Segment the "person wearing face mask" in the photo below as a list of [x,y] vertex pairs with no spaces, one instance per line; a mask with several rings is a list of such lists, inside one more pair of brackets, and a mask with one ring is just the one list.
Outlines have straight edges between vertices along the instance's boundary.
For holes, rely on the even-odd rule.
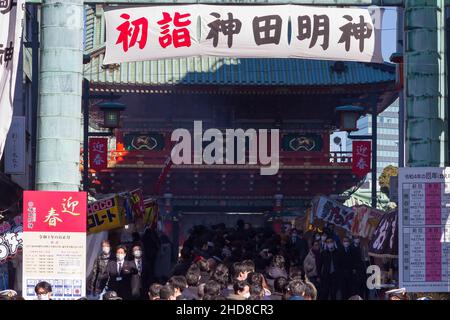
[[336,300],[336,295],[338,291],[338,281],[340,274],[340,267],[335,243],[333,237],[328,237],[326,240],[326,250],[323,251],[321,255],[321,262],[322,260],[320,271],[320,282],[321,282],[319,295],[321,300]]
[[92,295],[97,296],[101,294],[105,287],[108,279],[108,276],[106,272],[106,268],[108,263],[111,259],[111,252],[110,254],[111,248],[109,240],[103,240],[101,244],[102,250],[100,254],[96,259],[93,266],[92,275],[89,282],[88,287],[88,292]]
[[356,268],[354,262],[354,258],[353,251],[351,247],[350,239],[348,237],[344,237],[342,242],[343,246],[339,249],[338,254],[339,258],[339,262],[341,270],[341,277],[339,277],[342,296],[342,299],[346,300],[353,295],[353,288],[355,284],[355,280]]
[[39,282],[35,287],[35,292],[37,296],[37,300],[51,300],[52,291],[52,287],[51,286],[48,282],[42,281],[43,282]]
[[137,273],[136,269],[133,262],[125,260],[127,250],[125,246],[119,245],[116,250],[116,261],[110,261],[107,266],[106,271],[108,275],[107,290],[110,291],[114,291],[121,297],[126,300],[131,298],[131,279],[132,275]]
[[324,233],[321,235],[320,242],[321,251],[327,250],[326,241],[326,240],[328,237],[329,236],[325,233]]
[[132,247],[132,258],[131,262],[133,270],[133,274],[131,277],[131,290],[132,298],[137,300],[146,298],[145,295],[144,288],[148,288],[150,284],[147,277],[147,269],[142,256],[142,250],[141,245],[137,244]]

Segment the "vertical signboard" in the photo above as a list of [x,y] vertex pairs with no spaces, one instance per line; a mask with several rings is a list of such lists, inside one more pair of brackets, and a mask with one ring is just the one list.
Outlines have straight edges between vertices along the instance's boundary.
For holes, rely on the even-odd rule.
[[352,141],[352,172],[359,176],[363,176],[370,172],[371,168],[371,141]]
[[86,222],[87,194],[82,192],[37,191],[24,191],[23,202],[23,295],[25,299],[35,299],[36,295],[34,291],[35,286],[38,282],[45,281],[52,285],[52,299],[59,300],[66,300],[77,299],[85,295],[86,289]]
[[22,42],[22,31],[25,1],[21,0],[14,1],[12,0],[2,0],[0,3],[0,89],[0,159],[3,152],[8,131],[12,120],[14,95],[16,84],[16,79],[19,62],[19,55]]
[[89,138],[89,167],[97,171],[107,168],[107,162],[108,142],[108,138]]
[[399,211],[400,215],[399,224],[399,278],[400,287],[405,287],[408,292],[450,292],[450,270],[449,266],[450,258],[450,168],[399,168]]
[[5,151],[5,173],[10,174],[26,174],[26,163],[25,159],[26,149],[25,124],[25,116],[14,116],[11,125],[7,138],[6,142]]

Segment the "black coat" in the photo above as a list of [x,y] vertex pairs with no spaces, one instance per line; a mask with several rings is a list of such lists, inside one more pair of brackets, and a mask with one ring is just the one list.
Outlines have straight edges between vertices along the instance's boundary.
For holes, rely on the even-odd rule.
[[108,282],[107,286],[109,291],[115,291],[118,295],[124,299],[130,299],[132,295],[131,294],[131,281],[132,275],[137,273],[134,262],[125,260],[123,263],[122,268],[119,275],[116,268],[118,268],[117,261],[110,261],[107,266],[106,271],[108,275]]
[[147,265],[143,259],[141,259],[141,264],[142,262],[141,269],[142,267],[141,273],[138,273],[138,268],[134,259],[130,261],[135,272],[131,277],[131,294],[133,299],[146,299],[146,292],[149,287],[148,280],[148,269]]
[[298,259],[298,262],[302,265],[304,260],[306,257],[309,251],[309,246],[307,241],[303,238],[299,238],[298,236],[294,243],[291,237],[288,244],[289,248],[294,255],[294,259]]
[[111,260],[109,254],[105,255],[106,254],[100,254],[97,258],[94,263],[92,272],[92,276],[89,283],[88,290],[93,293],[100,294],[103,290],[106,285],[108,278],[106,270],[107,265]]
[[354,254],[350,247],[346,249],[342,247],[338,251],[340,269],[341,269],[343,273],[347,274],[352,272],[355,268],[354,261]]
[[320,276],[323,278],[330,276],[331,265],[333,261],[334,269],[334,274],[337,275],[339,274],[341,269],[340,266],[339,255],[337,250],[329,251],[330,250],[325,250],[324,252],[323,250],[321,257],[321,261]]

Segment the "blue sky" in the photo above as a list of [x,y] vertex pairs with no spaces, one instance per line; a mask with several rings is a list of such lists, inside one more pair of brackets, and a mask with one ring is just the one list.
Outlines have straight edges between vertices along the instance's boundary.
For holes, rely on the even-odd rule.
[[395,7],[386,7],[385,10],[382,29],[382,49],[383,57],[385,61],[389,61],[389,58],[392,53],[396,52],[396,33],[397,13]]

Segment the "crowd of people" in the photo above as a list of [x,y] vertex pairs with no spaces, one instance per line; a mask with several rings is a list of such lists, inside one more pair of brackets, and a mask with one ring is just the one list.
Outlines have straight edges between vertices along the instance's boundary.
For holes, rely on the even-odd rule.
[[211,227],[195,226],[181,248],[179,259],[168,278],[156,279],[152,273],[154,260],[144,258],[145,247],[138,238],[127,251],[125,246],[119,245],[112,254],[110,242],[106,241],[102,242],[102,252],[96,260],[88,290],[93,294],[108,298],[112,295],[113,299],[188,300],[304,300],[366,299],[366,268],[361,249],[360,239],[348,237],[340,238],[336,233],[332,224],[327,225],[322,232],[317,232],[307,238],[302,230],[292,229],[286,237],[276,233],[270,228],[253,228],[250,224],[240,220],[234,228],[227,228],[223,223]]
[[[106,240],[102,242],[101,252],[95,261],[87,286],[88,296],[103,300],[345,300],[368,300],[366,282],[366,266],[360,239],[349,236],[339,237],[336,233],[333,225],[329,224],[320,232],[308,232],[307,237],[302,230],[291,229],[289,233],[277,234],[270,228],[253,228],[250,224],[240,220],[235,228],[227,228],[223,223],[211,227],[201,226],[194,227],[180,250],[179,259],[168,276],[155,276],[155,259],[160,240],[155,230],[147,229],[142,238],[135,234],[131,246],[118,245],[113,252],[110,241]],[[52,286],[44,281],[37,284],[35,288],[36,300],[52,300]],[[408,300],[409,296],[403,288],[390,291],[386,297],[391,300]],[[0,300],[21,300],[24,299],[13,290],[0,291]],[[422,296],[419,300],[431,299]],[[79,299],[86,300],[87,296]]]

